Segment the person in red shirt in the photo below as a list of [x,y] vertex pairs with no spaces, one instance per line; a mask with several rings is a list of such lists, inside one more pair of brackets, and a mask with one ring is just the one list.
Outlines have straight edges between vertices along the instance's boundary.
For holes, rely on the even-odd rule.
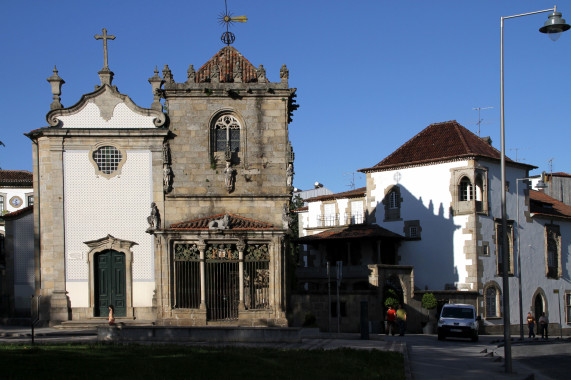
[[387,313],[386,319],[387,323],[386,334],[387,336],[390,332],[394,337],[395,333],[395,328],[396,312],[392,306],[389,306]]

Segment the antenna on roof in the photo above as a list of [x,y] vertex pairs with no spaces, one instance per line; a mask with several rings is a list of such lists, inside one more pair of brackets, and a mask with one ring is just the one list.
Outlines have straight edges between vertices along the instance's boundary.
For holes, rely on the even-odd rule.
[[[350,187],[351,190],[354,190],[355,188],[355,172],[351,172],[353,173],[345,173],[343,174],[344,176],[349,175],[351,176],[351,180],[350,180],[348,185],[346,186]],[[359,172],[358,174],[360,174]]]
[[476,107],[472,109],[474,110],[478,110],[478,119],[477,123],[478,127],[478,135],[480,138],[480,131],[481,123],[483,120],[480,116],[480,111],[484,109],[492,109],[495,107],[491,107],[491,106],[489,107]]
[[[526,150],[530,148],[510,148],[509,151],[515,151],[515,161],[517,162],[521,162],[518,159],[518,151],[522,150]],[[525,158],[521,160],[521,161],[525,161]]]

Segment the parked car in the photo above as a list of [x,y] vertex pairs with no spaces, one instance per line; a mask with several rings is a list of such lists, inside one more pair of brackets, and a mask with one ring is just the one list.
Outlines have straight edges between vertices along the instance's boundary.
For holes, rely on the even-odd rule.
[[466,304],[445,304],[442,309],[438,323],[437,331],[438,335],[438,340],[443,340],[447,337],[460,337],[471,338],[472,341],[478,341],[478,335],[480,316],[476,315],[476,310],[474,306]]

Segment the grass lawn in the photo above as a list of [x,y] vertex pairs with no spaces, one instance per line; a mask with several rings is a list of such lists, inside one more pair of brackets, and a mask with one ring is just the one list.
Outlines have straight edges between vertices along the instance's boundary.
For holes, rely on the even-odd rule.
[[117,379],[212,379],[229,378],[252,379],[386,379],[397,380],[404,379],[403,357],[400,353],[390,352],[346,349],[330,350],[286,350],[262,348],[221,347],[193,347],[178,345],[151,345],[77,344],[46,345],[0,344],[0,379]]

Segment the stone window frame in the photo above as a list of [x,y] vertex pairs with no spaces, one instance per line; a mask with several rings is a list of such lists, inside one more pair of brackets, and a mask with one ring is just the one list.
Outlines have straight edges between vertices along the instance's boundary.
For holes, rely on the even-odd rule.
[[[494,281],[490,281],[485,285],[483,290],[484,304],[484,319],[498,319],[502,318],[502,309],[501,305],[502,297],[502,293],[501,288],[498,283]],[[495,296],[494,303],[495,309],[493,315],[488,315],[489,311],[488,292],[489,289],[494,289],[496,293],[495,292],[494,298]]]
[[244,118],[237,111],[232,108],[221,108],[212,114],[209,120],[208,128],[209,132],[209,149],[212,167],[223,167],[225,160],[225,151],[216,151],[216,124],[219,119],[226,115],[229,115],[235,118],[240,127],[239,148],[237,152],[232,152],[232,163],[235,164],[239,163],[247,157],[246,152],[247,145],[246,132],[247,127]]
[[[559,279],[562,275],[561,250],[561,233],[559,225],[551,224],[545,224],[545,269],[546,277],[554,279]],[[550,233],[555,234],[554,238],[556,246],[555,259],[555,266],[550,266],[550,250],[549,245]]]
[[[348,203],[346,212],[347,224],[361,224],[365,223],[365,197],[360,197],[358,198],[349,198],[347,203]],[[353,207],[354,202],[360,202],[362,207],[360,208],[361,214],[354,214]],[[360,221],[358,220],[360,216]]]
[[[127,154],[125,149],[115,141],[100,141],[91,147],[89,151],[89,159],[95,170],[95,174],[104,178],[109,179],[121,175],[122,168],[125,163],[127,159]],[[121,154],[121,159],[118,164],[116,169],[110,173],[105,173],[101,171],[96,161],[94,160],[93,155],[97,150],[106,146],[110,146],[118,150]]]
[[384,218],[383,222],[398,221],[402,221],[401,214],[401,210],[403,199],[401,196],[401,191],[400,186],[394,184],[385,188],[384,195],[382,202],[384,206],[385,212]]
[[[338,204],[336,200],[327,201],[321,202],[320,207],[320,215],[318,215],[318,227],[334,227],[340,225],[339,217],[339,213]],[[332,223],[326,223],[328,215],[330,215],[325,213],[325,206],[333,204],[334,206],[333,214],[331,216]]]
[[[507,220],[506,224],[508,228],[508,238],[509,262],[510,260],[509,266],[508,275],[513,277],[514,273],[514,238],[515,240],[514,231],[514,220]],[[499,249],[502,244],[501,237],[499,230],[502,224],[502,220],[498,218],[495,218],[494,229],[494,239],[496,246],[496,276],[502,276],[502,270],[500,269],[499,254]]]
[[[421,240],[421,233],[422,229],[420,225],[420,220],[409,220],[404,222],[403,232],[404,232],[405,237],[406,237],[411,240]],[[416,236],[413,236],[412,229],[416,229]]]
[[490,255],[490,251],[489,242],[485,241],[483,241],[481,246],[478,247],[479,253],[484,256],[489,257]]
[[[488,195],[488,169],[485,167],[481,167],[472,161],[469,166],[451,169],[450,191],[452,199],[451,206],[454,215],[464,215],[476,213],[488,215],[489,206]],[[469,194],[465,194],[465,187],[466,180],[470,182]]]
[[[26,206],[34,205],[33,204],[33,192],[27,192],[29,193],[25,193],[25,200]],[[30,203],[30,196],[32,199],[32,203]]]

